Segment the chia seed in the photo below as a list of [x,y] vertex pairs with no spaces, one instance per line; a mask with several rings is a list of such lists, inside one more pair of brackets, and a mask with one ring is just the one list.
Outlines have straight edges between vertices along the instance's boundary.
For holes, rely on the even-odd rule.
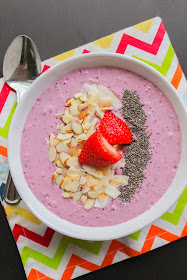
[[126,90],[123,95],[122,101],[123,105],[122,113],[125,120],[128,124],[134,137],[133,143],[127,146],[125,153],[126,159],[125,157],[126,162],[125,166],[122,171],[122,174],[129,176],[128,185],[120,188],[121,193],[120,198],[121,200],[126,202],[130,201],[134,194],[140,189],[140,185],[146,177],[144,171],[148,163],[151,158],[150,145],[149,139],[151,134],[147,132],[148,128],[145,124],[147,119],[147,117],[143,109],[144,104],[141,103],[139,96],[137,92],[131,92]]

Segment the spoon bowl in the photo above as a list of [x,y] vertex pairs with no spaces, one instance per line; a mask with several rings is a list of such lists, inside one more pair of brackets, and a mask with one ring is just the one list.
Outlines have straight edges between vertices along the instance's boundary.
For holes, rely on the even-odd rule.
[[[3,63],[3,75],[6,82],[10,87],[16,91],[17,95],[17,104],[18,104],[23,95],[31,84],[41,73],[41,60],[37,49],[33,41],[29,37],[24,35],[20,35],[13,40],[6,52]],[[17,203],[20,201],[20,197],[16,190],[10,172],[9,173],[4,193],[4,199],[7,203],[12,205]]]

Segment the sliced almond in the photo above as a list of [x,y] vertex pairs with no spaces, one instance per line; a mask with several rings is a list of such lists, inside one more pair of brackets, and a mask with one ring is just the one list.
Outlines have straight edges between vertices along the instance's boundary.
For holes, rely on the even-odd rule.
[[113,109],[113,107],[104,107],[100,108],[100,111],[105,113],[107,111],[112,111]]
[[63,144],[64,143],[68,146],[69,146],[71,142],[71,138],[70,138],[66,140],[63,140]]
[[56,171],[60,176],[63,172],[62,168],[57,168]]
[[99,197],[99,195],[102,193],[99,191],[89,191],[88,193],[88,197],[93,199]]
[[[97,183],[98,184],[94,185],[94,190],[97,191],[102,189],[102,188],[101,184]],[[101,192],[102,192],[102,191],[101,190]]]
[[68,175],[71,179],[73,181],[79,182],[80,180],[80,175],[76,174],[72,174],[74,175]]
[[78,99],[72,98],[71,106],[72,105],[77,105],[77,106],[82,103],[80,99]]
[[60,158],[58,158],[55,160],[55,164],[58,166],[56,167],[63,168],[64,166],[61,161]]
[[55,147],[51,146],[48,151],[48,157],[50,161],[50,162],[54,162],[56,157],[56,151]]
[[90,189],[87,185],[86,186],[85,184],[82,188],[82,194],[86,193],[91,190]]
[[68,161],[66,160],[70,158],[70,155],[66,153],[62,152],[61,154],[60,152],[60,159],[63,164],[67,164],[64,162]]
[[59,175],[55,178],[57,179],[55,180],[57,185],[60,186],[64,179],[65,178],[61,175]]
[[85,133],[83,133],[79,135],[75,135],[75,139],[76,137],[78,141],[86,141],[88,137],[87,136]]
[[79,192],[76,192],[72,194],[73,202],[75,202],[79,201],[82,195],[81,191],[77,191]]
[[76,138],[72,137],[70,145],[70,147],[74,147],[77,146],[78,141],[77,140]]
[[87,181],[85,177],[83,176],[81,176],[79,182],[80,185],[84,185]]
[[62,197],[66,198],[70,198],[71,196],[71,192],[66,192],[66,191],[62,193]]
[[56,149],[58,153],[65,152],[69,151],[68,150],[68,149],[67,145],[63,142],[61,142],[56,145]]
[[78,115],[79,120],[80,119],[83,119],[89,114],[87,110],[82,110]]
[[65,163],[66,165],[70,167],[74,167],[79,166],[79,162],[77,157],[70,157],[70,159],[69,157]]
[[69,149],[69,153],[71,157],[77,157],[78,159],[78,148],[76,147],[72,147]]
[[69,124],[72,120],[72,115],[68,114],[70,115],[66,114],[68,115],[64,115],[62,118],[62,120],[65,124]]
[[113,92],[106,88],[101,86],[98,86],[98,90],[103,97],[112,97],[113,101],[112,105],[113,105],[114,110],[116,111],[122,108],[122,103],[121,101]]
[[75,104],[75,105],[70,106],[69,111],[72,116],[76,116],[79,115],[80,111],[78,109],[78,105]]
[[71,127],[74,133],[77,134],[82,134],[83,132],[83,130],[82,126],[78,121],[74,120],[71,122]]
[[103,178],[103,174],[101,170],[100,170],[95,167],[83,164],[82,166],[85,171],[90,174],[97,178],[103,179],[101,178]]
[[113,102],[113,101],[112,97],[102,97],[99,103],[98,102],[100,108],[101,107],[107,107],[112,106]]
[[88,210],[92,208],[94,206],[95,200],[96,199],[92,199],[88,198],[84,204],[84,206],[83,204],[84,209]]
[[87,133],[86,132],[87,137],[90,137],[93,133],[95,130],[95,126],[97,122],[97,120],[98,119],[94,118],[91,123],[91,125]]
[[57,130],[61,130],[64,126],[64,123],[61,123],[57,125],[56,128]]
[[87,93],[85,91],[82,96],[80,98],[81,101],[86,102],[87,100]]
[[67,172],[68,175],[77,175],[84,176],[87,174],[81,170],[74,167],[70,167]]
[[82,193],[81,200],[82,204],[85,204],[87,199],[87,195],[83,194]]
[[68,148],[66,144],[67,143],[61,142],[57,144],[56,147],[57,152],[59,153],[66,152],[64,153],[68,152]]
[[59,133],[57,136],[58,139],[61,140],[66,140],[71,138],[74,134],[75,133],[64,133],[66,134]]
[[84,95],[84,92],[77,92],[74,96],[74,98],[78,99],[79,98]]
[[100,194],[98,198],[100,202],[102,202],[106,199],[107,195],[106,193],[101,193],[103,194]]
[[65,178],[67,175],[67,168],[65,171],[64,169],[62,174]]
[[79,185],[78,182],[74,181],[70,181],[72,182],[64,186],[64,188],[66,191],[77,192],[78,190]]
[[53,139],[50,139],[50,146],[54,146],[54,147],[60,142],[59,139],[55,138],[51,138]]
[[88,107],[88,103],[84,102],[86,103],[79,104],[78,107],[79,111],[81,111],[87,108]]
[[91,123],[92,119],[92,116],[90,114],[86,116],[83,121],[83,124]]
[[55,171],[52,176],[52,183],[54,183],[56,179],[56,178],[58,175],[59,174]]
[[71,126],[71,122],[66,125],[62,127],[64,128],[62,128],[61,131],[62,134],[65,133],[69,132],[72,128]]
[[108,185],[105,190],[105,193],[112,197],[114,199],[118,197],[121,193],[120,191],[111,185]]
[[85,178],[89,187],[94,186],[97,184],[97,180],[95,180],[93,176],[89,174],[87,174]]
[[86,133],[88,131],[91,126],[91,123],[85,123],[87,124],[82,124],[83,129]]
[[70,177],[68,176],[66,176],[63,181],[61,185],[61,188],[66,190],[69,191],[70,191],[69,187],[72,185],[72,181]]
[[96,107],[96,115],[101,119],[103,119],[104,115],[104,112],[101,111],[99,107],[100,106]]
[[87,111],[92,117],[95,113],[96,107],[96,104],[94,103],[89,103],[88,106]]

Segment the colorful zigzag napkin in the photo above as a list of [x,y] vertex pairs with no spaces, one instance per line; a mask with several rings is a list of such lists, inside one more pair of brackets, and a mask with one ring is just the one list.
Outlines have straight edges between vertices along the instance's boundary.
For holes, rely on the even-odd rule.
[[[12,230],[25,270],[28,280],[37,280],[41,279],[50,280],[68,280],[98,269],[105,267],[128,258],[140,255],[156,248],[183,237],[187,235],[187,187],[177,202],[159,219],[152,224],[141,230],[121,239],[102,242],[91,242],[74,239],[60,234],[49,228],[34,216],[27,208],[23,201],[17,206],[8,206],[3,200],[3,192],[8,173],[7,146],[8,131],[12,116],[16,107],[16,96],[4,82],[2,78],[0,81],[0,193],[10,226]],[[110,52],[115,52],[128,55],[145,62],[157,70],[168,79],[187,104],[187,83],[162,21],[159,17],[148,20],[110,35],[47,60],[43,62],[43,72],[55,64],[70,57],[89,52],[97,52],[101,51]]]

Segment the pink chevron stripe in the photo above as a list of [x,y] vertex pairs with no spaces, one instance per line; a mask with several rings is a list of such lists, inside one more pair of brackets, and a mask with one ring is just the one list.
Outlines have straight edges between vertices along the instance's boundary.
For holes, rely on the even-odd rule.
[[7,83],[4,83],[4,84],[1,90],[0,95],[0,114],[4,106],[10,92],[11,91],[15,91],[9,87]]
[[23,236],[37,243],[46,247],[48,247],[51,241],[55,231],[48,227],[46,230],[45,234],[43,236],[36,234],[36,233],[29,230],[28,229],[17,224],[16,223],[13,229],[13,233],[16,243],[19,237],[19,236]]
[[[8,86],[8,84],[4,83],[4,84],[0,93],[0,114],[5,104],[7,99],[10,92],[11,91],[16,92],[13,89]],[[47,65],[44,65],[42,72],[42,73],[49,69],[51,67]]]
[[164,36],[164,35],[166,31],[162,21],[161,23],[152,44],[149,44],[133,37],[126,34],[123,34],[122,38],[116,51],[116,53],[119,53],[124,54],[128,45],[129,45],[139,48],[137,49],[141,49],[149,53],[156,55],[158,51]]
[[47,65],[44,65],[43,69],[41,73],[42,74],[43,73],[51,67]]
[[82,54],[89,53],[91,52],[89,51],[85,49],[84,49],[82,53]]

